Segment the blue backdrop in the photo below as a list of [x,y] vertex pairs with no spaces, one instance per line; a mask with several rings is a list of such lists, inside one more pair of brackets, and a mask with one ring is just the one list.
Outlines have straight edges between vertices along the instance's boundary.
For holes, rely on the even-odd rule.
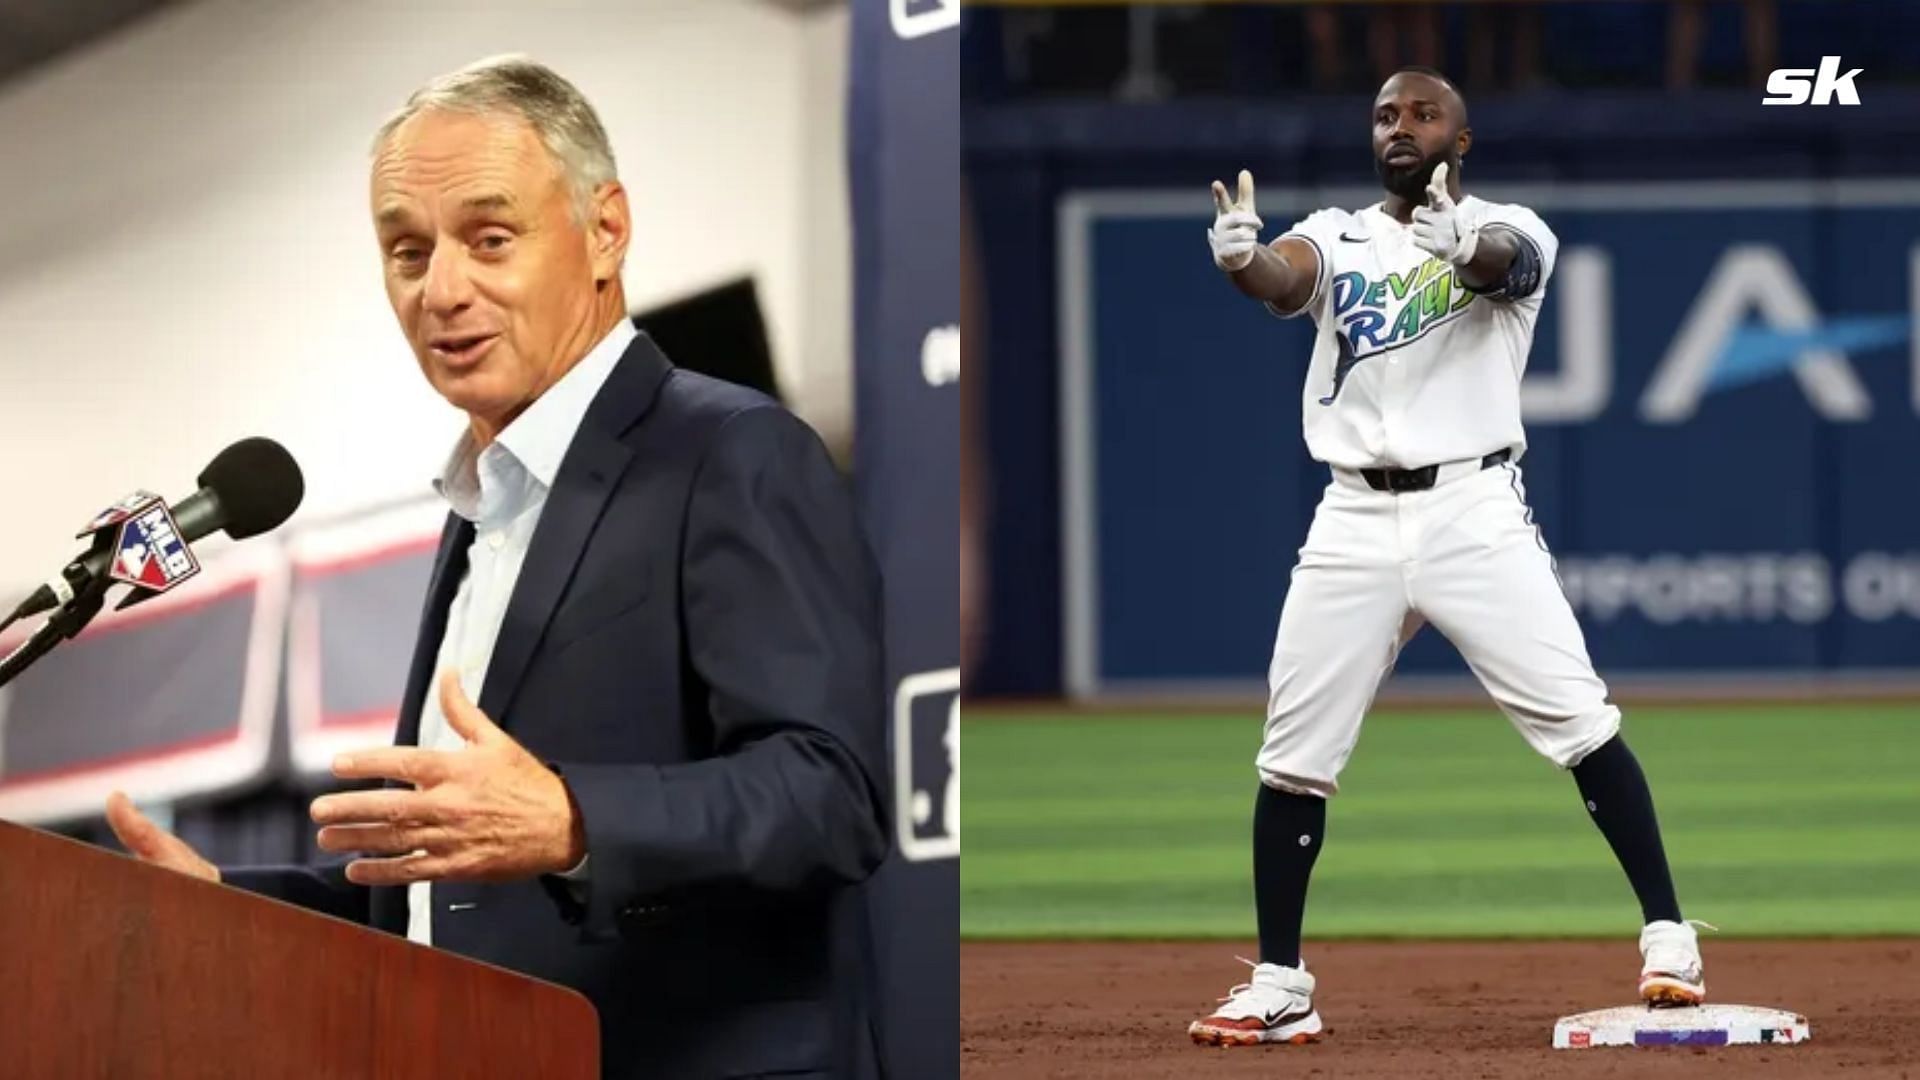
[[[1920,357],[1909,329],[1920,299],[1920,190],[1872,184],[1711,184],[1488,189],[1489,197],[1532,204],[1561,238],[1561,259],[1536,335],[1530,370],[1528,490],[1600,666],[1609,673],[1909,668],[1920,665],[1920,507],[1900,496],[1902,463],[1920,460]],[[1069,609],[1079,560],[1091,563],[1088,689],[1132,681],[1195,683],[1258,679],[1295,553],[1326,475],[1300,444],[1300,380],[1313,335],[1310,320],[1276,321],[1223,283],[1203,251],[1203,190],[1069,197],[1061,223],[1062,360],[1085,378],[1069,378],[1062,413],[1085,412],[1089,437],[1068,446],[1094,496],[1083,532],[1067,509]],[[1461,670],[1452,652],[1429,633],[1402,660],[1405,673]],[[1270,193],[1262,210],[1277,229],[1318,203],[1312,194]],[[1076,559],[1075,535],[1091,549]]]
[[[1706,672],[1739,678],[1920,677],[1920,515],[1899,492],[1920,440],[1913,328],[1920,152],[1920,96],[1883,89],[1857,109],[1763,109],[1752,94],[1582,94],[1476,101],[1467,190],[1535,204],[1564,247],[1531,357],[1529,491],[1605,675],[1671,678]],[[1269,238],[1313,207],[1374,202],[1362,111],[1345,99],[1294,99],[1282,107],[1249,102],[1132,106],[1079,102],[972,107],[965,118],[966,166],[979,220],[988,297],[988,444],[995,499],[989,639],[976,684],[981,693],[1045,694],[1136,679],[1158,689],[1255,688],[1262,678],[1287,577],[1324,475],[1299,442],[1300,382],[1310,327],[1271,319],[1220,281],[1205,252],[1209,180],[1253,169]],[[1431,632],[1407,651],[1405,672],[1465,672]]]
[[856,482],[884,574],[898,856],[882,869],[878,888],[890,1075],[901,1078],[958,1076],[958,588],[958,260],[959,174],[957,0],[869,0],[854,5],[849,155],[855,240]]

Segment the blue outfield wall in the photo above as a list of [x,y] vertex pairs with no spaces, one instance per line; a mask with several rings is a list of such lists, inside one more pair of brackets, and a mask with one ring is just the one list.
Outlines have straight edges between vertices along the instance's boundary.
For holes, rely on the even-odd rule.
[[[1920,109],[1877,131],[1870,116],[1825,126],[1728,101],[1683,111],[1625,99],[1608,106],[1634,152],[1603,159],[1608,116],[1591,101],[1559,117],[1540,104],[1474,109],[1479,146],[1469,158],[1468,190],[1537,208],[1563,245],[1528,366],[1526,486],[1599,665],[1608,677],[1920,677],[1920,516],[1906,469],[1920,458],[1920,185],[1906,135]],[[1215,110],[1183,126],[1164,114],[1056,110],[969,118],[969,179],[981,210],[989,291],[988,387],[996,504],[994,614],[981,689],[1024,693],[1257,688],[1290,569],[1326,475],[1300,444],[1300,390],[1312,325],[1272,319],[1221,281],[1206,253],[1207,180],[1254,168],[1268,237],[1315,207],[1373,202],[1360,122],[1312,112],[1254,118]],[[1403,656],[1404,674],[1465,674],[1450,646],[1428,631]]]

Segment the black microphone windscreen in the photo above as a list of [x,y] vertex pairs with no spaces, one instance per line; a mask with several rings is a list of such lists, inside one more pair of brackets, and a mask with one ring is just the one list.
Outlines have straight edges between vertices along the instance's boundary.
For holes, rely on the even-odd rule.
[[304,493],[304,481],[298,465],[283,447],[270,439],[254,437],[238,441],[221,452],[198,477],[200,487],[214,489],[226,518],[225,531],[236,541],[270,531],[286,521],[300,504]]

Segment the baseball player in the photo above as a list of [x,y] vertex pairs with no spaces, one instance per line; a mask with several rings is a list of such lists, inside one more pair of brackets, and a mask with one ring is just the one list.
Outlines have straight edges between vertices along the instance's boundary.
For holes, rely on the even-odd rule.
[[1268,246],[1260,243],[1251,174],[1239,173],[1237,199],[1214,182],[1217,216],[1208,236],[1215,262],[1237,288],[1282,318],[1310,315],[1318,329],[1301,402],[1306,446],[1332,471],[1292,575],[1274,646],[1253,831],[1260,963],[1218,1008],[1189,1027],[1195,1042],[1216,1045],[1311,1042],[1324,1030],[1299,944],[1309,876],[1325,836],[1326,809],[1373,697],[1407,639],[1430,622],[1455,645],[1504,713],[1535,750],[1573,774],[1585,805],[1624,869],[1643,911],[1641,997],[1652,1005],[1698,1005],[1706,992],[1696,932],[1680,913],[1645,777],[1620,733],[1620,711],[1609,702],[1525,497],[1519,462],[1526,447],[1518,389],[1558,248],[1554,234],[1531,209],[1461,195],[1461,163],[1473,142],[1464,100],[1449,79],[1433,69],[1408,68],[1387,79],[1372,106],[1372,150],[1385,197],[1361,210],[1324,209],[1308,215]]

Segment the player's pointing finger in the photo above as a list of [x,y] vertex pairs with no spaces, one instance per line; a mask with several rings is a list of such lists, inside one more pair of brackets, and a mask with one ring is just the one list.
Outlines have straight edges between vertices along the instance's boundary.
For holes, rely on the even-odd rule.
[[1450,200],[1447,182],[1449,167],[1447,162],[1441,162],[1434,169],[1428,188],[1429,202],[1433,207],[1438,208]]
[[1231,212],[1233,207],[1229,200],[1227,191],[1223,184],[1217,180],[1212,183],[1212,191],[1216,205],[1217,214],[1225,214]]
[[1238,179],[1238,197],[1235,203],[1235,208],[1249,212],[1253,212],[1255,199],[1254,184],[1250,171],[1244,169],[1239,172]]

